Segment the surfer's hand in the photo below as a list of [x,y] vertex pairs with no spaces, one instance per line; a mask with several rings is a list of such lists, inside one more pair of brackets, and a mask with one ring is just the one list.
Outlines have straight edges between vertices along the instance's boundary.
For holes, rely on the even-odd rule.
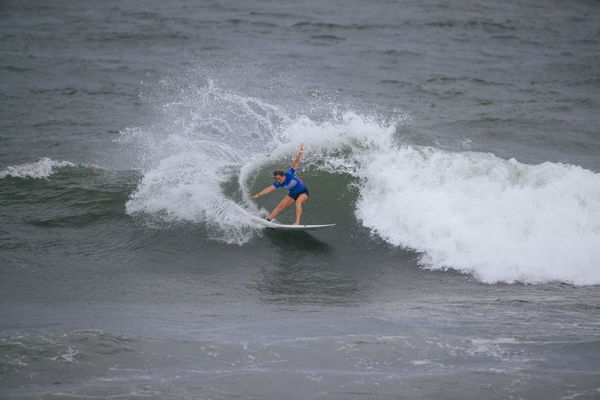
[[303,152],[304,150],[304,143],[300,143],[300,151]]
[[259,194],[256,194],[250,197],[251,199],[255,199],[259,197]]

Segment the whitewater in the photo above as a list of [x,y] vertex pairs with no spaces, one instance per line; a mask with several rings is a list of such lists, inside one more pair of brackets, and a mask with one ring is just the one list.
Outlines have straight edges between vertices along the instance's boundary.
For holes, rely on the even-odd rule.
[[[133,216],[144,216],[167,223],[188,222],[203,224],[210,228],[213,240],[242,245],[261,233],[262,227],[252,220],[257,215],[265,215],[267,211],[248,199],[257,177],[291,161],[300,141],[308,147],[299,172],[325,175],[332,179],[342,175],[353,177],[350,185],[358,190],[356,202],[352,205],[357,223],[370,230],[374,240],[383,240],[390,245],[415,250],[423,267],[435,270],[452,269],[469,274],[486,283],[503,282],[535,283],[561,281],[581,285],[591,285],[600,283],[600,200],[600,175],[575,165],[547,162],[532,166],[513,159],[506,160],[489,153],[447,150],[411,144],[402,136],[400,126],[409,122],[410,115],[398,115],[393,120],[359,113],[326,103],[318,116],[287,112],[283,107],[221,88],[216,82],[209,81],[166,96],[162,92],[155,104],[155,118],[149,124],[124,130],[118,142],[136,154],[135,162],[144,175],[126,205],[127,213]],[[310,187],[313,193],[324,188]]]

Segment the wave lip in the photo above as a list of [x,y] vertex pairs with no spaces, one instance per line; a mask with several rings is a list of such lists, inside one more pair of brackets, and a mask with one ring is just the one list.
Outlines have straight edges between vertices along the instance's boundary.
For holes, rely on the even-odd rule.
[[484,283],[517,282],[533,283],[560,281],[583,285],[600,285],[600,175],[576,166],[548,162],[537,165],[526,165],[513,160],[503,160],[491,154],[475,153],[450,153],[435,149],[404,146],[396,151],[374,155],[361,172],[364,185],[356,209],[357,218],[375,234],[390,244],[414,249],[422,253],[421,264],[432,269],[453,269],[472,274]]
[[75,167],[76,165],[68,161],[59,161],[48,158],[43,158],[38,161],[34,162],[10,166],[0,171],[0,178],[5,178],[10,177],[17,178],[46,179],[56,172],[54,171],[59,168],[70,167]]

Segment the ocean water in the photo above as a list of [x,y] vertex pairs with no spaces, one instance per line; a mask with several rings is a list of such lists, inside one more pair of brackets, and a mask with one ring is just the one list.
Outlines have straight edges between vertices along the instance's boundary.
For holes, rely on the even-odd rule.
[[[10,399],[69,398],[246,399],[600,399],[600,87],[600,4],[596,1],[277,1],[149,2],[2,1],[0,13],[0,397]],[[307,147],[298,172],[311,191],[302,219],[304,223],[337,223],[335,228],[308,233],[264,230],[254,218],[266,215],[286,193],[279,190],[254,202],[248,197],[272,183],[271,170],[288,168],[302,143]],[[277,219],[290,224],[295,214],[288,209]]]

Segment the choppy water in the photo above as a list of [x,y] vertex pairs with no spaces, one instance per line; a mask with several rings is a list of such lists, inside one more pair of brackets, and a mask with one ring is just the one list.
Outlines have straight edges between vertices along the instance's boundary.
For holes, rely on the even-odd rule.
[[[600,9],[597,2],[339,2],[109,2],[97,3],[43,2],[0,4],[0,221],[0,392],[3,398],[314,398],[504,399],[597,398],[600,394],[600,160],[599,115]],[[270,172],[289,166],[301,141],[308,147],[299,172],[312,193],[302,220],[307,223],[337,223],[337,228],[314,233],[265,231],[252,219],[273,208],[284,194],[278,191],[255,202],[247,197],[270,184]],[[290,211],[279,218],[286,223],[294,218]]]

